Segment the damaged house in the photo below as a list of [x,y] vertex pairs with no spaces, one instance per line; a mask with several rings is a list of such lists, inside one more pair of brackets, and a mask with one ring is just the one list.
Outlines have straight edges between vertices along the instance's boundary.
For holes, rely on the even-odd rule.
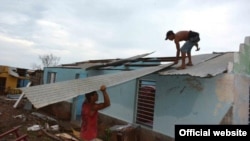
[[23,68],[19,68],[7,66],[4,66],[0,65],[0,95],[13,94],[20,94],[21,92],[18,88],[23,87],[27,85],[29,81],[28,72],[28,70]]
[[239,52],[216,52],[209,54],[202,54],[193,56],[193,66],[183,70],[176,70],[176,65],[173,64],[174,57],[146,57],[152,53],[148,53],[124,59],[93,60],[84,62],[79,62],[71,64],[64,64],[60,66],[44,68],[44,85],[21,88],[26,96],[36,109],[50,106],[55,116],[72,121],[79,121],[80,117],[81,105],[84,100],[84,94],[94,90],[98,90],[101,84],[105,84],[111,100],[111,106],[104,110],[100,111],[99,122],[99,135],[103,134],[104,129],[109,128],[118,124],[132,124],[138,127],[136,140],[147,141],[174,140],[174,128],[176,124],[249,124],[249,101],[250,81],[249,77],[250,71],[250,37],[246,37],[244,43],[240,44]]

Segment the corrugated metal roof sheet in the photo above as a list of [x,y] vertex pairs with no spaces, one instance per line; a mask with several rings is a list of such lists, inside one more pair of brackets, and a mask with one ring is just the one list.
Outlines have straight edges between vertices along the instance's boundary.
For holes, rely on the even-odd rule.
[[134,79],[143,76],[160,70],[170,66],[169,64],[164,64],[166,65],[162,65],[153,67],[148,67],[131,71],[125,71],[112,74],[103,75],[90,77],[82,79],[71,80],[67,81],[60,82],[48,84],[40,85],[29,87],[20,88],[22,91],[34,106],[34,107],[39,108],[55,103],[73,98],[79,95],[82,95],[86,93],[90,92],[94,90],[98,90],[101,85],[104,84],[108,87],[123,83]]
[[[222,53],[220,54],[209,54],[193,56],[192,58],[193,64],[193,66],[187,67],[188,68],[182,70],[170,69],[165,71],[159,72],[159,74],[164,75],[188,75],[202,77],[207,77],[214,76],[216,75],[224,72],[227,71],[229,62],[233,62],[234,57],[234,53]],[[172,66],[175,67],[180,65],[180,63],[179,62],[179,64]]]
[[85,69],[97,66],[101,66],[105,64],[103,63],[87,63],[89,62],[82,64],[78,65],[81,69]]
[[124,64],[124,63],[134,61],[140,58],[144,57],[153,53],[152,51],[151,53],[147,53],[139,55],[138,55],[131,57],[119,60],[114,61],[109,63],[97,65],[94,65],[87,68],[86,67],[82,69],[96,69],[102,67],[112,66],[116,66]]

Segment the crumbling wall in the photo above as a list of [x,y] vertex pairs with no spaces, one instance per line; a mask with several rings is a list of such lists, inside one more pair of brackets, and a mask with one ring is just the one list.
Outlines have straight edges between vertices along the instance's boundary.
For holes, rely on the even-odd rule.
[[250,36],[246,37],[245,38],[244,43],[240,44],[239,52],[234,54],[236,55],[235,56],[233,66],[233,72],[235,73],[234,80],[234,85],[235,93],[234,97],[233,116],[233,124],[249,124],[249,107],[250,87],[250,55],[249,57],[250,51]]
[[245,37],[245,39],[244,43],[241,43],[239,48],[239,52],[237,53],[235,53],[234,63],[233,68],[234,73],[239,74],[246,75],[250,75],[250,54],[249,56],[250,52],[250,35],[249,37]]
[[245,75],[235,74],[234,83],[235,94],[234,97],[233,114],[233,124],[249,124],[249,104],[250,86],[250,77]]

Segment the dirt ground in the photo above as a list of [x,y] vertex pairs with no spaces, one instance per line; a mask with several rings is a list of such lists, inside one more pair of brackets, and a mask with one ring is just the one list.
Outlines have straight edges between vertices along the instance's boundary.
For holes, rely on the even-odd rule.
[[[14,128],[15,127],[19,126],[21,127],[17,129],[19,135],[27,134],[28,136],[27,137],[28,141],[56,141],[54,140],[63,141],[70,141],[76,139],[70,128],[64,128],[70,126],[69,122],[62,121],[58,121],[57,119],[39,111],[34,109],[28,110],[24,108],[26,103],[27,99],[22,99],[18,105],[17,108],[13,108],[13,107],[16,102],[16,100],[11,99],[13,100],[8,99],[4,96],[0,95],[0,137],[0,141],[10,141],[14,139],[16,139],[16,135],[13,133],[11,133],[3,137],[1,137],[1,133],[2,134]],[[55,135],[60,133],[67,133],[67,134],[72,136],[74,138],[68,139],[61,137]],[[36,129],[31,130],[31,127],[35,125],[40,125],[41,129],[39,130],[34,130]],[[51,126],[58,126],[56,125],[60,126],[58,130],[52,130]],[[41,114],[40,116],[33,113],[37,113]],[[45,116],[50,118],[44,118],[44,114]]]

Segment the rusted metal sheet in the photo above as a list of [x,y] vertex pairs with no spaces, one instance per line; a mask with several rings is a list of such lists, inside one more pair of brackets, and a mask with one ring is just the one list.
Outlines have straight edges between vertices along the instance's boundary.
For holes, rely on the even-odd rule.
[[51,104],[63,101],[68,100],[77,96],[80,95],[96,90],[98,90],[100,86],[104,84],[108,87],[120,84],[140,77],[158,71],[167,67],[171,66],[173,64],[164,64],[166,65],[162,65],[153,67],[148,67],[135,70],[131,71],[124,71],[116,73],[104,75],[95,76],[82,79],[71,80],[67,81],[60,82],[48,84],[40,85],[29,87],[20,88],[26,96],[34,106],[36,108],[40,108],[48,105]]
[[185,69],[181,70],[177,70],[176,67],[180,65],[181,61],[179,64],[173,66],[173,67],[174,68],[159,72],[159,74],[164,75],[188,75],[202,77],[209,77],[214,76],[227,71],[228,67],[228,65],[231,61],[232,63],[234,58],[234,53],[222,53],[220,54],[209,54],[193,56],[192,58],[193,62],[193,66],[189,66]]

